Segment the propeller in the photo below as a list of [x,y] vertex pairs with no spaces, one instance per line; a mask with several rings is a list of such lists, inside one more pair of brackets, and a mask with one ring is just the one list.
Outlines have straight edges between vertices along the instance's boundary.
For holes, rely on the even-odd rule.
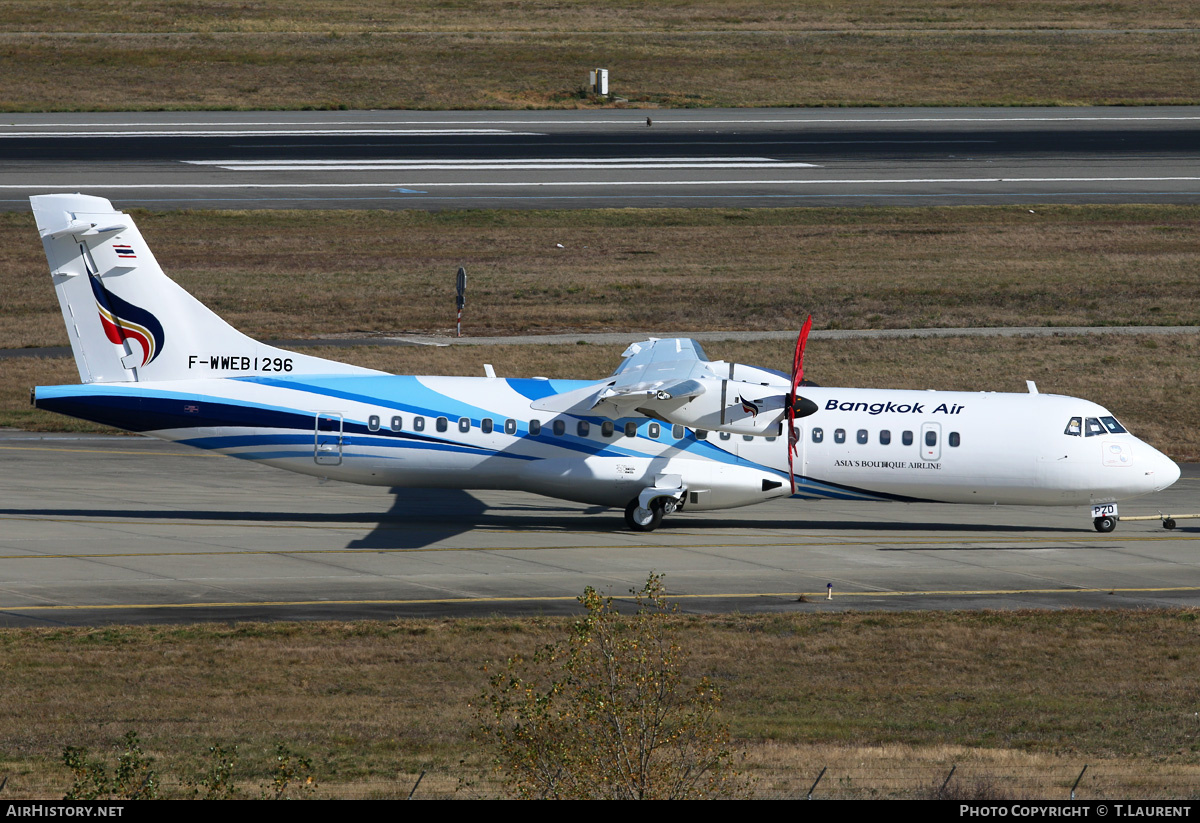
[[794,458],[797,453],[798,439],[794,423],[796,418],[797,389],[803,379],[803,355],[806,342],[812,326],[812,318],[809,314],[799,334],[794,355],[791,377],[791,389],[786,398],[786,413],[788,430],[787,439],[789,475],[792,495],[796,493],[796,486],[794,472]]

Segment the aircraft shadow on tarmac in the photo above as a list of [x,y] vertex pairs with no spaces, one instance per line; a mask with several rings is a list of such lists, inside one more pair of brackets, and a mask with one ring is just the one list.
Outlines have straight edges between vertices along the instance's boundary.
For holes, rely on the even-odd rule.
[[[115,518],[154,521],[324,525],[335,527],[369,526],[372,530],[364,536],[350,541],[345,548],[370,549],[418,549],[476,529],[501,529],[517,533],[554,531],[604,534],[625,528],[620,510],[597,506],[580,508],[548,500],[522,505],[490,506],[466,491],[395,488],[393,505],[385,512],[323,512],[310,509],[297,511],[257,511],[181,509],[86,509],[80,508],[0,509],[0,515],[110,520]],[[664,537],[683,529],[693,533],[711,529],[771,530],[785,532],[867,532],[963,534],[969,533],[1004,534],[1059,533],[1076,530],[1014,523],[984,523],[906,522],[870,520],[815,520],[802,517],[762,519],[744,516],[734,512],[684,514],[671,519],[664,528]],[[1079,530],[1091,534],[1091,528],[1081,525]]]

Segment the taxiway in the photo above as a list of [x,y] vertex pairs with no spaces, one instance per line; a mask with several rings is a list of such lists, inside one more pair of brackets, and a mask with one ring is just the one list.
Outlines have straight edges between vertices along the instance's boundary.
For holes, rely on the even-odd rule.
[[[1093,532],[1087,513],[1079,509],[781,501],[745,509],[677,515],[651,535],[625,531],[621,513],[516,493],[387,489],[328,483],[145,438],[9,433],[0,436],[0,624],[9,626],[261,619],[333,619],[575,612],[575,599],[588,584],[620,599],[655,571],[666,575],[668,589],[684,611],[717,612],[1200,606],[1200,520],[1185,520],[1172,532],[1153,522],[1122,523],[1111,535]],[[1192,512],[1200,499],[1200,466],[1186,466],[1182,480],[1164,493],[1122,504],[1122,515]]]

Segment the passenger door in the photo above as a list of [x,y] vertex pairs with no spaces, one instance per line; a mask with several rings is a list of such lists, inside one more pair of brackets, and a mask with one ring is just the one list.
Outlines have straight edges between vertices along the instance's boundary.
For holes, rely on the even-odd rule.
[[317,412],[315,420],[314,455],[314,462],[319,465],[340,465],[342,461],[343,435],[343,415],[339,412]]

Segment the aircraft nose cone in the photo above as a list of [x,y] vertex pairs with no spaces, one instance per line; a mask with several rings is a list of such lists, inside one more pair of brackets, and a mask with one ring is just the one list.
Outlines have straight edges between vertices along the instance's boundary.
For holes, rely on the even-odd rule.
[[1162,484],[1159,489],[1164,489],[1174,484],[1181,477],[1181,470],[1178,464],[1163,455],[1165,465],[1161,472],[1160,480]]
[[1153,453],[1151,458],[1147,463],[1145,477],[1153,491],[1160,491],[1174,484],[1181,477],[1181,469],[1175,462],[1157,450],[1151,449]]

